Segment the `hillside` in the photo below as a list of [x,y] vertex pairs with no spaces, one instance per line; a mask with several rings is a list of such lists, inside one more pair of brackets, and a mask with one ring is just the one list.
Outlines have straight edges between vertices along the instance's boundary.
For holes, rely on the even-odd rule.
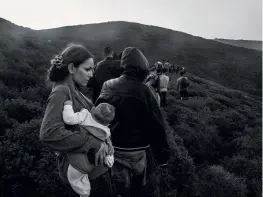
[[[259,93],[255,81],[261,79],[261,59],[261,54],[256,51],[235,47],[177,32],[160,28],[131,23],[119,22],[88,25],[37,31],[15,25],[5,20],[0,20],[0,129],[0,197],[69,197],[76,196],[71,188],[61,183],[57,174],[55,154],[39,143],[39,131],[50,89],[45,82],[45,75],[51,57],[68,42],[73,41],[84,43],[96,56],[96,61],[100,60],[102,47],[107,44],[111,45],[118,51],[122,50],[126,45],[141,47],[150,61],[167,58],[171,61],[178,63],[186,61],[195,63],[189,64],[187,75],[191,83],[189,89],[189,100],[181,101],[175,88],[178,75],[170,75],[171,79],[167,100],[168,106],[162,109],[169,143],[171,150],[171,157],[169,161],[168,170],[164,170],[155,165],[155,161],[149,156],[148,164],[149,168],[147,193],[146,197],[227,197],[231,196],[240,197],[260,197],[262,193],[261,177],[262,147],[262,98],[249,93]],[[242,88],[248,93],[228,87],[232,86]],[[245,72],[245,65],[251,66]],[[202,62],[206,62],[206,66],[201,66]],[[134,32],[141,32],[130,37]],[[249,83],[244,86],[243,80]]]
[[[179,93],[175,90],[177,75],[170,76],[171,80],[167,97],[168,106],[162,110],[165,119],[166,129],[171,150],[171,157],[169,161],[168,171],[163,171],[156,166],[153,160],[149,160],[150,170],[155,169],[155,173],[149,174],[148,197],[172,197],[176,196],[203,197],[227,197],[231,196],[242,197],[261,197],[261,140],[262,136],[261,129],[261,113],[262,107],[260,99],[240,91],[229,89],[223,86],[188,73],[187,76],[191,83],[189,88],[190,100],[183,101],[179,100]],[[12,88],[2,85],[0,100],[0,125],[6,132],[0,144],[0,196],[5,197],[15,196],[20,197],[26,196],[53,197],[70,197],[74,195],[72,190],[61,183],[58,177],[55,164],[55,155],[44,147],[39,140],[39,130],[49,90],[38,81],[37,86],[24,89],[20,91],[16,88]]]
[[252,49],[260,51],[262,51],[262,41],[245,40],[238,40],[224,39],[220,39],[217,38],[213,40],[226,44],[228,44],[234,46],[243,47],[248,49]]
[[[13,31],[9,26],[8,34],[4,32],[7,23],[0,23],[0,29],[3,29],[0,33],[0,60],[15,61],[10,64],[25,63],[20,61],[23,57],[29,64],[41,66],[47,70],[49,59],[69,42],[77,42],[86,45],[94,54],[97,60],[102,59],[102,50],[105,45],[112,45],[117,52],[122,50],[127,46],[134,46],[140,48],[145,54],[151,63],[157,60],[166,60],[187,67],[188,71],[196,75],[221,84],[227,87],[244,91],[256,95],[261,96],[262,88],[262,69],[261,62],[262,54],[258,51],[243,48],[239,48],[187,34],[158,27],[126,22],[113,22],[74,26],[64,27],[37,31],[28,29],[17,31],[18,26],[13,25]],[[10,68],[9,64],[4,63],[4,66]]]

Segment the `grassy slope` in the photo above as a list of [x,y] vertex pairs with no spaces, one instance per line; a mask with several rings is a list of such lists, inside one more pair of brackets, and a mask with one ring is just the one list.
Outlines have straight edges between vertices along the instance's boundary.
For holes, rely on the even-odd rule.
[[[169,105],[162,110],[167,124],[167,131],[173,151],[178,152],[176,149],[182,143],[188,154],[193,160],[196,169],[195,173],[198,174],[201,183],[196,188],[209,187],[214,184],[219,184],[215,186],[213,195],[225,196],[232,195],[237,195],[235,190],[232,194],[221,193],[225,187],[213,180],[207,185],[205,184],[206,180],[202,180],[203,173],[208,173],[209,169],[217,168],[218,171],[227,171],[238,177],[244,177],[250,195],[255,196],[260,196],[261,188],[260,182],[261,168],[261,142],[262,108],[261,99],[250,95],[240,91],[230,89],[216,83],[200,78],[188,73],[187,76],[191,83],[189,90],[190,95],[189,100],[180,101],[179,94],[176,90],[176,80],[179,76],[168,74],[171,78],[167,101]],[[207,166],[204,172],[198,172],[199,166]],[[201,196],[210,195],[205,191],[199,191]],[[219,178],[217,172],[211,176]],[[239,190],[243,190],[244,188],[241,183]],[[182,142],[177,140],[178,136],[182,139]],[[236,178],[229,182],[234,184]],[[248,153],[249,148],[252,152]]]
[[239,40],[223,39],[213,39],[219,42],[235,46],[242,47],[250,49],[254,49],[257,50],[262,51],[262,41],[246,40]]

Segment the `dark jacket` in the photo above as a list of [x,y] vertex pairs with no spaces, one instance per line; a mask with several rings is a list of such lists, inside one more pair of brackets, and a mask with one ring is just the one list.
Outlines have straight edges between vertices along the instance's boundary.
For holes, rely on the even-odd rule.
[[103,84],[107,80],[119,77],[121,74],[120,62],[119,60],[115,60],[112,58],[108,57],[106,58],[97,64],[96,68],[94,71],[94,76],[92,80],[93,85],[93,101],[95,104],[95,102],[99,95]]
[[147,60],[139,50],[131,47],[125,49],[122,56],[122,62],[121,66],[125,70],[120,78],[112,79],[104,83],[101,93],[96,103],[96,105],[102,102],[108,102],[116,108],[115,118],[110,125],[113,145],[118,148],[125,149],[131,149],[145,148],[150,144],[156,159],[162,164],[167,162],[169,155],[169,148],[167,142],[163,117],[156,101],[150,90],[143,82],[149,71]]
[[[74,165],[75,161],[71,162],[69,160],[71,159],[67,155],[71,153],[84,153],[90,152],[91,148],[93,148],[93,155],[98,151],[102,143],[84,130],[82,131],[83,128],[78,125],[70,126],[66,125],[63,121],[62,114],[64,102],[71,99],[73,103],[73,107],[74,111],[79,111],[83,108],[90,110],[93,106],[90,100],[78,92],[72,84],[66,82],[68,85],[64,83],[56,83],[53,87],[48,99],[46,108],[43,120],[41,125],[40,132],[40,139],[42,143],[46,146],[52,151],[59,153],[57,160],[58,167],[60,176],[63,181],[68,182],[67,176],[67,172],[68,164],[70,163],[78,169],[78,167]],[[99,165],[98,167],[94,168],[92,172],[89,173],[89,179],[95,179],[99,176],[105,173],[109,169],[104,165]],[[71,97],[69,93],[70,88]]]

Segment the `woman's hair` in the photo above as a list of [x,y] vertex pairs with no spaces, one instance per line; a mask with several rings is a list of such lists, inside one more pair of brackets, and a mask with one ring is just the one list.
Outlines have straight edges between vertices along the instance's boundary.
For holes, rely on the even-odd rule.
[[77,67],[86,60],[93,57],[89,50],[83,46],[78,44],[70,44],[58,55],[55,56],[51,61],[51,66],[48,71],[47,78],[49,80],[52,82],[58,82],[64,80],[65,78],[69,73],[68,69],[68,65],[73,62],[74,67]]

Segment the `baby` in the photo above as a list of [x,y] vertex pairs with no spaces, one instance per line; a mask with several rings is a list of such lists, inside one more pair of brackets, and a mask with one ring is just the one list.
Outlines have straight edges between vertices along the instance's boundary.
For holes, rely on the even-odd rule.
[[[83,126],[86,130],[88,132],[99,139],[99,140],[104,141],[109,145],[109,150],[110,154],[106,156],[104,163],[108,166],[112,168],[114,162],[113,151],[113,147],[111,143],[110,136],[111,135],[110,130],[108,127],[109,123],[114,119],[115,113],[115,108],[111,105],[107,103],[102,103],[97,106],[92,108],[90,112],[86,109],[81,109],[81,111],[74,113],[72,105],[72,101],[69,100],[64,103],[63,114],[63,119],[66,124],[71,125],[75,125],[77,124]],[[74,161],[75,165],[74,167],[70,164],[69,164],[67,176],[70,184],[74,191],[82,197],[86,196],[85,197],[89,196],[90,192],[90,184],[87,173],[83,173],[84,170],[80,171],[82,165],[87,165],[90,172],[94,166],[86,159],[88,155],[82,154],[74,155],[74,153],[70,154],[73,159],[68,161]],[[75,168],[79,163],[78,169]],[[79,159],[81,161],[75,161]]]

